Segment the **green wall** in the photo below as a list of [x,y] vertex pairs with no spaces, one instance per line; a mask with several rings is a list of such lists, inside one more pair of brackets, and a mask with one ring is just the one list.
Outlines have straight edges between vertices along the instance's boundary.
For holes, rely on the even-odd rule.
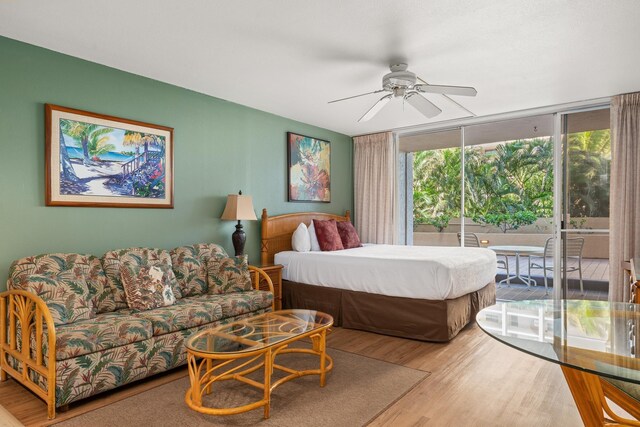
[[[234,222],[219,220],[227,195],[242,189],[243,193],[252,196],[258,219],[264,206],[273,214],[301,211],[317,211],[341,213],[353,206],[352,146],[350,137],[170,85],[5,38],[0,37],[0,198],[0,289],[4,289],[9,266],[12,260],[25,256],[57,251],[101,254],[108,250],[133,246],[149,246],[167,248],[198,242],[217,242],[233,253],[230,234],[234,231]],[[167,126],[174,127],[175,209],[45,207],[44,202],[44,103],[48,103]],[[286,192],[286,131],[291,131],[330,140],[332,144],[332,203],[288,203]],[[245,250],[254,264],[259,261],[260,221],[244,221],[247,243]]]

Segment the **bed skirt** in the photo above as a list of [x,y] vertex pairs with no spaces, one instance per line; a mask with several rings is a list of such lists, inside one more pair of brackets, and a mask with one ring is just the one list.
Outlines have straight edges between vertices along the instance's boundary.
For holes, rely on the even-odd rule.
[[363,330],[382,334],[426,341],[445,342],[455,337],[463,327],[475,320],[475,316],[482,308],[495,304],[496,298],[496,289],[495,282],[491,282],[479,290],[451,300],[428,300],[389,296],[304,284],[283,280],[282,289],[283,307],[316,310],[332,315],[334,319],[334,325],[346,328]]

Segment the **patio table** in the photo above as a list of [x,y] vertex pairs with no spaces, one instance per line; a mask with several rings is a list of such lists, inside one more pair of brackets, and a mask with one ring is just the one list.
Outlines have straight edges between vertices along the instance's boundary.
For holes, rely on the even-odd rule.
[[529,287],[532,285],[537,285],[537,282],[533,279],[531,279],[530,270],[527,271],[527,276],[521,275],[520,266],[520,257],[521,255],[529,257],[529,263],[530,261],[530,256],[544,254],[544,247],[536,246],[505,245],[504,245],[499,245],[495,246],[489,246],[488,248],[501,255],[514,255],[516,260],[515,271],[515,275],[509,275],[498,283],[498,285],[505,283],[510,284],[511,280],[519,279]]

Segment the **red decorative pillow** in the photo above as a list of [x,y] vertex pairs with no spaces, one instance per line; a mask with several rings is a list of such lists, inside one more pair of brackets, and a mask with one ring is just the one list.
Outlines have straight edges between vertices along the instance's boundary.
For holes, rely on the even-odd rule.
[[314,219],[313,221],[315,230],[320,248],[323,251],[332,251],[344,249],[337,227],[335,220],[318,220]]
[[337,223],[337,229],[341,239],[344,249],[347,249],[361,247],[362,245],[356,230],[353,225],[350,221],[341,221]]

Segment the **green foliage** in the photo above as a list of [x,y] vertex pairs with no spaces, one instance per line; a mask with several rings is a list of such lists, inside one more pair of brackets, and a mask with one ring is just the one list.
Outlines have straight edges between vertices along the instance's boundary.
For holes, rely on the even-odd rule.
[[112,132],[113,128],[108,128],[95,124],[86,123],[63,118],[60,122],[61,131],[74,139],[76,145],[82,147],[85,158],[85,162],[89,162],[89,157],[98,156],[106,153],[115,149],[115,146],[107,143],[109,139],[108,134]]
[[446,214],[442,214],[435,217],[428,217],[424,219],[424,223],[434,226],[438,231],[438,232],[442,232],[448,225],[451,219],[451,215]]
[[571,134],[568,138],[569,144],[569,207],[569,212],[572,217],[609,217],[609,174],[611,158],[611,151],[610,130],[589,131]]
[[90,156],[98,156],[106,154],[116,149],[113,144],[108,144],[109,139],[108,135],[113,130],[109,128],[99,128],[91,133],[89,136],[88,148]]
[[[487,145],[465,148],[465,215],[480,223],[498,226],[504,232],[534,223],[537,218],[550,218],[553,214],[553,141],[549,138],[537,138],[496,144],[495,148],[487,149]],[[609,203],[610,131],[609,129],[568,134],[569,160],[569,212],[572,218],[609,217]],[[414,222],[432,225],[442,232],[452,218],[461,216],[461,153],[459,148],[448,148],[414,153]],[[583,224],[584,220],[575,223]]]
[[465,153],[466,160],[465,175],[465,212],[468,217],[483,217],[489,214],[508,214],[520,211],[529,211],[538,217],[552,217],[553,205],[552,142],[548,139],[533,139],[531,140],[519,140],[497,146],[494,151],[486,151],[481,147],[468,148]]
[[460,186],[461,160],[460,149],[445,149],[418,152],[414,154],[414,186],[413,190],[414,222],[419,223],[428,223],[440,228],[433,223],[444,223],[442,218],[446,218],[446,226],[452,217],[460,216]]
[[[552,144],[549,139],[531,139],[499,144],[492,151],[480,146],[465,148],[465,212],[467,217],[485,219],[482,223],[498,225],[503,231],[518,228],[530,220],[528,214],[513,217],[516,212],[526,211],[536,216],[531,223],[538,217],[551,217],[553,205]],[[461,209],[461,157],[459,147],[415,153],[414,158],[414,222],[432,224],[441,231],[440,226],[448,216],[446,223],[453,217],[459,217]],[[495,215],[504,215],[497,219]]]
[[519,211],[512,213],[497,213],[499,214],[492,213],[477,217],[473,217],[473,221],[477,222],[477,223],[493,225],[498,227],[505,233],[510,230],[514,230],[519,228],[524,225],[529,225],[534,223],[538,217],[531,211],[526,210],[524,211]]

